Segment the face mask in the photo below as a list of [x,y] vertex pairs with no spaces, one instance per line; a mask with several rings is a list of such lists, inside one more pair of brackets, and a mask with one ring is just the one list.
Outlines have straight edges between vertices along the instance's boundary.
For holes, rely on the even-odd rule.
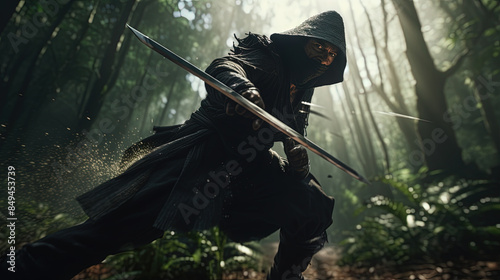
[[324,65],[317,61],[309,58],[306,54],[303,48],[303,43],[301,44],[295,44],[295,46],[287,48],[284,50],[283,54],[286,65],[290,71],[291,79],[291,83],[295,85],[299,89],[308,88],[313,87],[314,83],[313,82],[314,79],[320,76],[328,70],[328,66]]

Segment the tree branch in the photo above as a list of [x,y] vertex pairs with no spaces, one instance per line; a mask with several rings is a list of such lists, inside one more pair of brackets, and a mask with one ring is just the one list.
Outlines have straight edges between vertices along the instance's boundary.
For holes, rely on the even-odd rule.
[[[442,72],[446,78],[454,74],[460,67],[465,59],[469,54],[471,52],[471,48],[467,47],[467,49],[462,53],[448,69]],[[478,34],[469,44],[470,45],[476,45],[483,36],[484,32],[489,28],[487,28],[488,26],[484,24],[478,32]],[[467,41],[466,43],[467,45],[469,43]]]
[[470,49],[468,49],[460,55],[455,61],[447,70],[443,71],[444,76],[447,77],[451,76],[452,75],[459,69],[463,62],[470,52]]

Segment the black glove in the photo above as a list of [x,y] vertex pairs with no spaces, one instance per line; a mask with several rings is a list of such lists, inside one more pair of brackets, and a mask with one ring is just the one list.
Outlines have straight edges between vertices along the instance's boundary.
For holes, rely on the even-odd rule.
[[[226,114],[232,117],[235,113],[246,118],[253,118],[252,126],[254,130],[259,129],[263,122],[262,120],[258,118],[252,113],[246,110],[245,108],[231,100],[226,103]],[[250,88],[241,93],[241,95],[250,101],[258,106],[263,109],[265,108],[264,102],[260,95],[259,91],[255,88]]]
[[284,150],[288,160],[289,165],[288,166],[287,172],[289,172],[294,176],[300,179],[305,178],[309,173],[309,161],[306,148],[300,144],[296,144],[291,138],[286,138],[283,143],[284,145]]

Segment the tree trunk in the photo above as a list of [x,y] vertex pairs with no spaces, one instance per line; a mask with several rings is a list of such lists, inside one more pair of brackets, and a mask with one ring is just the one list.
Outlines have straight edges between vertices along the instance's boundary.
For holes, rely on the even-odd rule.
[[163,125],[170,124],[166,118],[167,115],[168,117],[168,110],[173,100],[172,100],[175,87],[178,82],[179,77],[182,75],[180,75],[180,71],[181,70],[177,69],[173,72],[173,79],[171,79],[171,82],[169,92],[167,97],[166,98],[166,103],[158,120],[159,121],[158,125]]
[[[54,77],[49,79],[50,84],[46,82],[43,78],[38,77],[35,81],[29,84],[25,84],[25,88],[21,89],[21,92],[29,92],[36,91],[33,87],[33,83],[36,82],[37,87],[46,89],[47,95],[38,94],[30,98],[30,105],[25,107],[24,109],[27,113],[22,122],[18,120],[18,125],[28,130],[37,122],[33,122],[33,120],[38,118],[52,98],[57,98],[57,92],[55,88],[58,84],[64,84],[59,82],[60,77],[69,71],[71,67],[75,64],[76,58],[82,42],[90,26],[91,22],[90,20],[97,11],[98,3],[96,3],[88,16],[84,17],[81,23],[81,27],[78,31],[78,37],[72,42],[71,46],[64,57],[64,62],[58,67],[57,63],[53,64],[55,74]],[[39,61],[33,69],[34,71],[41,63]],[[85,93],[82,93],[82,99],[85,100]],[[38,80],[43,80],[40,86]],[[30,73],[30,77],[35,74],[34,73]],[[27,80],[32,79],[27,76]],[[51,61],[56,62],[55,58]],[[54,94],[51,97],[50,94]]]
[[[7,99],[0,101],[0,105],[3,106],[2,119],[6,117],[6,127],[3,127],[2,136],[1,140],[5,142],[0,149],[7,152],[8,157],[17,152],[19,147],[27,140],[23,137],[26,132],[27,127],[21,127],[19,124],[29,120],[35,106],[40,106],[40,102],[35,101],[41,99],[37,91],[27,92],[27,88],[35,70],[37,62],[41,58],[43,49],[50,43],[51,37],[54,31],[60,24],[67,14],[76,0],[71,0],[61,7],[56,17],[42,38],[36,41],[39,44],[30,50],[32,54],[27,71],[20,82],[21,88],[19,89],[15,88],[14,80],[20,78],[14,73],[18,73],[21,67],[22,59],[18,60],[12,72],[9,72],[10,77],[8,81],[1,86],[5,86],[1,99]],[[8,103],[9,94],[16,99],[13,104]],[[21,138],[23,141],[16,140]]]
[[[144,107],[144,112],[142,118],[142,123],[139,129],[140,133],[141,132],[151,131],[152,127],[150,124],[149,128],[145,128],[148,126],[147,125],[149,109],[151,107],[152,103],[153,94],[148,94],[145,100],[144,101],[145,106]],[[151,63],[153,55],[156,55],[156,53],[150,50],[150,54],[147,61],[145,65],[144,71],[139,83],[139,85],[143,85],[147,74],[148,76],[149,74],[147,70],[149,66]]]
[[3,8],[1,9],[0,22],[0,34],[1,34],[7,25],[12,16],[15,12],[16,8],[21,0],[11,0],[9,1],[4,1],[3,6],[2,4]]
[[[368,101],[368,94],[369,94],[364,85],[361,77],[359,73],[359,68],[357,67],[356,60],[353,56],[348,56],[350,57],[351,65],[353,69],[353,76],[361,86],[363,92],[365,103],[369,116],[371,122],[373,126],[378,139],[381,145],[383,151],[385,162],[385,168],[386,172],[389,172],[390,166],[388,153],[387,148],[379,129],[377,124],[374,118],[370,105]],[[366,63],[366,59],[363,54],[363,58]]]
[[417,108],[420,118],[430,121],[432,123],[420,122],[417,125],[420,147],[410,154],[411,163],[419,164],[424,161],[430,171],[443,170],[448,172],[455,173],[462,171],[465,166],[462,157],[462,151],[457,142],[454,130],[450,124],[446,122],[444,117],[448,109],[444,92],[444,88],[447,77],[444,73],[436,69],[435,65],[425,41],[421,29],[421,25],[413,1],[403,1],[393,0],[403,32],[407,48],[406,54],[416,83]]
[[[357,40],[360,52],[362,56],[366,72],[373,88],[386,104],[392,112],[405,115],[410,115],[410,113],[401,94],[400,83],[400,79],[398,75],[393,61],[388,49],[388,32],[387,19],[384,1],[382,1],[382,7],[384,18],[384,40],[385,44],[381,47],[382,51],[387,62],[388,68],[387,78],[384,79],[381,67],[382,62],[379,56],[379,45],[377,42],[371,19],[367,10],[361,1],[363,7],[369,24],[373,46],[375,49],[375,56],[377,63],[378,70],[380,78],[380,84],[377,84],[369,69],[366,55],[363,47],[360,43],[362,40],[359,35],[356,27],[354,30]],[[414,142],[417,138],[415,123],[407,120],[396,118],[396,122],[405,140],[409,150],[413,147]],[[387,79],[391,85],[391,94],[394,96],[395,102],[391,100],[386,92],[386,88],[384,85]],[[358,79],[362,86],[362,80],[356,63],[350,64],[354,69],[353,73]],[[357,61],[352,58],[350,61]],[[353,26],[355,26],[355,22],[353,20]],[[352,18],[354,18],[354,14],[352,14]],[[419,164],[416,168],[420,168]]]
[[[339,154],[340,159],[347,164],[351,165],[351,162],[363,160],[351,154],[348,149],[347,145],[346,140],[343,134],[337,133],[342,131],[343,125],[339,122],[339,118],[332,116],[332,120],[330,125],[332,130],[327,132],[333,134],[332,149],[335,149],[335,146]],[[333,98],[329,97],[331,101],[331,99]],[[332,132],[335,131],[335,134]]]
[[109,84],[114,68],[116,65],[115,59],[117,52],[116,53],[117,46],[120,41],[120,39],[124,32],[125,26],[137,0],[130,0],[125,3],[120,16],[113,28],[110,41],[105,50],[99,71],[99,77],[93,85],[91,89],[90,96],[83,111],[83,116],[79,121],[77,130],[81,131],[84,129],[89,130],[93,122],[96,118],[103,104],[105,96],[111,84]]
[[349,116],[351,116],[353,125],[354,125],[354,130],[349,124],[348,126],[354,143],[358,141],[358,144],[353,144],[356,149],[357,154],[359,159],[362,164],[365,174],[369,174],[368,176],[374,175],[370,172],[371,167],[366,159],[367,149],[364,142],[359,136],[361,135],[359,122],[356,115],[349,96],[350,92],[346,84],[344,82],[342,85],[345,95],[344,101],[345,100],[347,105],[342,106],[347,122],[351,123]]
[[355,94],[353,95],[356,99],[358,108],[359,108],[358,113],[360,115],[362,126],[360,127],[361,133],[359,136],[365,144],[366,148],[366,155],[368,164],[370,167],[370,172],[373,172],[367,176],[371,176],[379,173],[379,167],[378,169],[377,159],[374,150],[373,139],[372,139],[369,127],[370,127],[366,117],[366,111],[363,107],[360,96],[360,94],[367,95],[365,90],[362,94],[355,83]]
[[[500,125],[497,118],[496,119],[495,110],[490,99],[494,91],[488,83],[488,81],[478,74],[479,78],[475,80],[475,91],[474,93],[478,102],[480,102],[481,113],[483,117],[483,122],[486,128],[492,139],[497,155],[500,155]],[[496,163],[500,165],[500,161]]]
[[[121,69],[125,60],[126,55],[129,53],[130,43],[133,38],[135,41],[135,36],[131,36],[130,33],[127,37],[126,35],[120,47],[116,64],[113,68],[113,72],[109,80],[107,90],[109,92],[115,86]],[[152,1],[140,1],[134,11],[130,22],[132,26],[139,27],[140,23],[141,22],[146,8]]]
[[[21,56],[9,74],[9,78],[2,90],[4,93],[3,98],[9,96],[17,98],[11,110],[6,110],[7,102],[3,100],[2,106],[4,106],[4,112],[11,112],[7,120],[7,126],[5,134],[8,134],[14,127],[16,122],[21,119],[21,115],[27,111],[25,107],[27,99],[27,94],[26,90],[36,69],[36,64],[39,59],[43,49],[48,45],[54,31],[60,24],[71,8],[72,4],[77,0],[71,0],[63,6],[58,13],[57,16],[44,34],[43,37],[37,40],[38,44],[29,48],[29,51],[31,59],[29,60],[26,73],[19,79],[19,71],[26,60],[26,57]],[[20,81],[20,88],[14,88],[15,80],[21,80]]]
[[100,3],[99,4],[100,0],[97,0],[92,9],[89,13],[87,17],[83,18],[82,23],[81,21],[81,26],[78,30],[78,34],[75,40],[74,39],[71,46],[69,49],[68,54],[59,68],[58,73],[58,78],[69,70],[72,66],[76,64],[76,59],[78,55],[81,50],[82,43],[89,30]]

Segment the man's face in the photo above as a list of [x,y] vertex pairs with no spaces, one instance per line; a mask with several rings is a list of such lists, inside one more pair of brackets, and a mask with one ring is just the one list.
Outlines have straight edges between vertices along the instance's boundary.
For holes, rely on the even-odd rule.
[[316,39],[310,38],[304,46],[304,50],[307,56],[312,59],[317,61],[323,65],[328,66],[332,64],[334,60],[338,53],[338,48],[332,44],[326,41],[320,39]]

